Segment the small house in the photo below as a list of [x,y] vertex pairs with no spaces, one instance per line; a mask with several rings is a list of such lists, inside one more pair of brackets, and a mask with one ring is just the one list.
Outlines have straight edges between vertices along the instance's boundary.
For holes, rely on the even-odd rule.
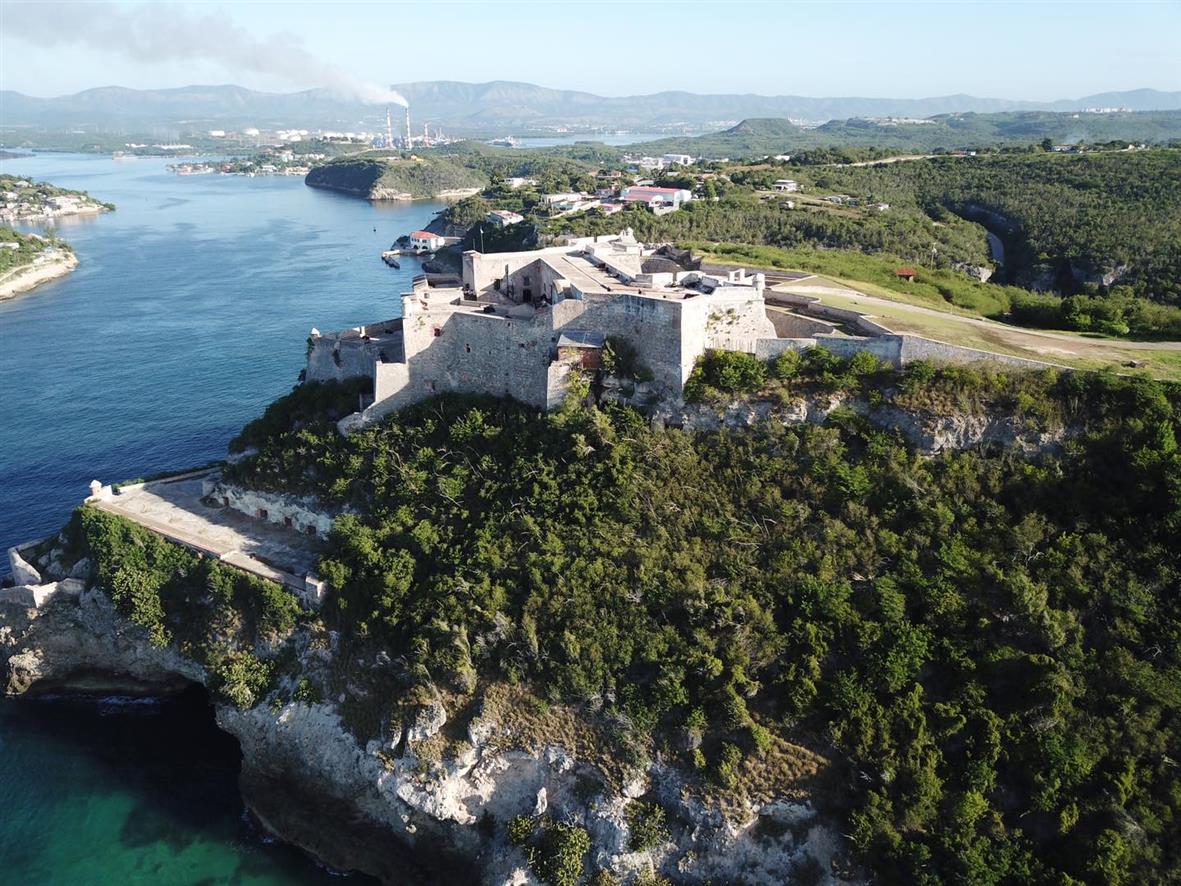
[[900,267],[895,269],[895,276],[900,279],[904,279],[908,282],[914,282],[917,276],[917,271],[911,267]]
[[492,210],[486,215],[486,220],[489,224],[502,229],[519,223],[524,221],[524,216],[512,211],[504,210]]
[[445,239],[441,234],[437,234],[421,230],[417,230],[409,234],[410,249],[416,252],[433,252],[443,247],[445,243]]

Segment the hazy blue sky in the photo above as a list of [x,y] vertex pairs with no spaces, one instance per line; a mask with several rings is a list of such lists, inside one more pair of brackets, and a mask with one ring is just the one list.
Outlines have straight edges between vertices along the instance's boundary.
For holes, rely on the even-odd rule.
[[613,95],[680,89],[699,92],[916,97],[957,93],[1041,100],[1140,87],[1181,90],[1181,2],[859,2],[560,2],[471,3],[430,0],[414,3],[242,2],[60,3],[49,0],[0,0],[0,87],[37,95],[55,95],[110,83],[142,88],[228,82],[281,91],[320,85],[332,66],[380,84],[435,79],[476,81],[511,79]]

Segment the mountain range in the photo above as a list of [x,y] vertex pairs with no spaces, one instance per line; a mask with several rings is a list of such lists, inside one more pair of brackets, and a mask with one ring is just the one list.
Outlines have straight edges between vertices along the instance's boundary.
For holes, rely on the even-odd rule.
[[[1019,101],[959,95],[912,99],[852,97],[819,98],[787,95],[660,93],[610,98],[579,91],[552,89],[526,83],[499,81],[478,84],[448,81],[424,81],[393,85],[410,103],[416,129],[421,120],[459,134],[520,133],[563,127],[700,132],[720,129],[746,118],[790,118],[814,123],[860,117],[925,117],[948,113],[1018,111],[1075,111],[1098,107],[1140,110],[1181,110],[1181,93],[1141,89],[1046,102]],[[53,98],[34,97],[11,91],[0,91],[0,129],[82,127],[131,132],[156,127],[291,127],[374,128],[383,122],[385,108],[344,100],[321,88],[291,93],[260,92],[229,84],[140,91],[111,85]]]

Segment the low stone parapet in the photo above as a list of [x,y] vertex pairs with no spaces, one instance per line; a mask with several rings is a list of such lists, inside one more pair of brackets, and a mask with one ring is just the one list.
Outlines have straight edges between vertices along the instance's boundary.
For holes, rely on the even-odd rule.
[[228,507],[248,516],[321,538],[326,538],[332,528],[333,516],[315,509],[309,500],[292,496],[247,489],[212,478],[203,483],[202,492],[204,497],[224,507]]
[[14,546],[8,549],[8,556],[10,571],[14,581],[18,585],[41,585],[42,577],[38,569],[23,558],[22,551],[41,543],[44,539],[38,541],[30,542],[22,545]]
[[6,588],[0,588],[0,604],[18,605],[27,608],[40,608],[59,595],[77,597],[85,588],[85,581],[70,578],[44,584],[28,584],[22,583]]

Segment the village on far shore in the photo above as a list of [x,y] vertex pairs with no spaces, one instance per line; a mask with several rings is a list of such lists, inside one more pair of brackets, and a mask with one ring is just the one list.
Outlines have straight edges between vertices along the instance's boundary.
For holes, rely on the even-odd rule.
[[85,193],[10,175],[0,175],[0,301],[34,289],[42,284],[63,276],[78,266],[78,258],[68,244],[54,237],[16,230],[11,225],[15,223],[57,219],[70,216],[93,215],[114,210],[114,205],[94,199]]

